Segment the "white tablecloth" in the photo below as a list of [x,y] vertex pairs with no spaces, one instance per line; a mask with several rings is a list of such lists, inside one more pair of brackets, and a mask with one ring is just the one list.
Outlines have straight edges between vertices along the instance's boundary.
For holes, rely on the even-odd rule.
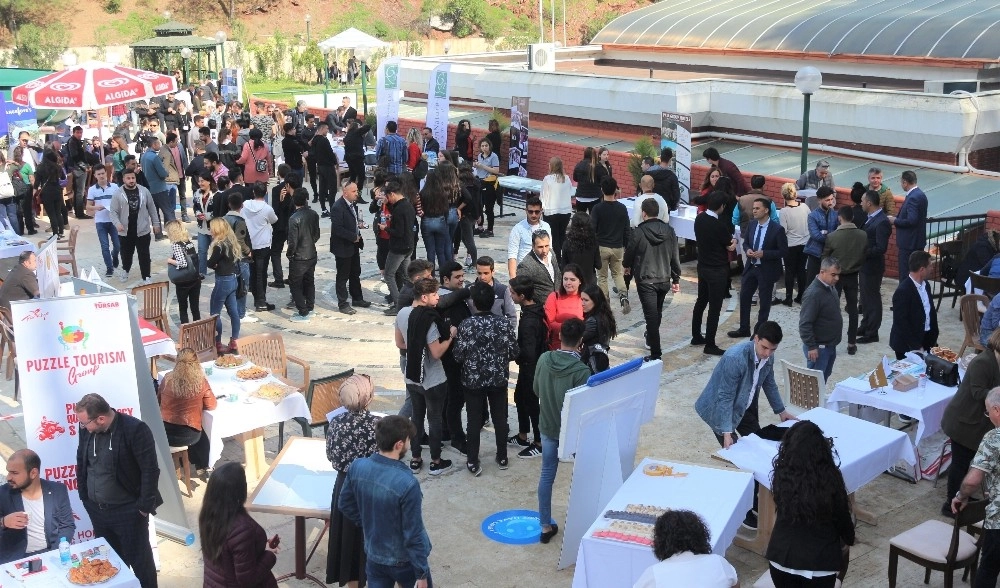
[[845,403],[868,406],[901,414],[919,420],[913,443],[918,444],[923,438],[934,434],[941,430],[941,418],[946,407],[957,391],[957,386],[949,388],[929,381],[922,399],[916,389],[905,392],[900,392],[887,385],[884,395],[878,390],[868,390],[868,382],[855,378],[849,378],[837,384],[833,391],[827,399],[827,408],[838,412]]
[[[697,513],[704,519],[711,534],[710,542],[713,553],[724,556],[753,501],[753,488],[751,475],[743,472],[659,461],[646,458],[637,467],[603,510],[624,510],[628,504],[643,504],[665,508],[690,510]],[[593,524],[583,538],[579,548],[572,588],[601,588],[633,585],[647,568],[657,562],[651,547],[592,537],[594,532],[606,527],[610,521],[601,516]],[[672,466],[675,471],[688,473],[687,477],[654,477],[645,475],[642,470],[646,464],[660,464]]]
[[313,516],[329,518],[332,493],[338,474],[326,456],[326,440],[322,438],[307,438],[297,437],[289,440],[282,452],[271,466],[269,473],[253,493],[247,510],[254,511],[305,515],[302,511],[316,511]]
[[[848,493],[853,493],[902,460],[912,465],[916,464],[916,455],[912,444],[905,433],[823,408],[815,408],[799,415],[799,419],[812,421],[822,429],[825,435],[834,439],[834,447],[839,457],[841,470]],[[763,440],[754,434],[741,439],[728,449],[721,449],[716,453],[742,469],[753,471],[756,481],[769,489],[771,486],[772,462],[778,451],[778,442]],[[795,421],[788,421],[780,426],[791,426]]]
[[0,231],[0,258],[9,258],[18,256],[21,252],[28,251],[36,251],[36,246],[26,239],[9,230]]
[[[697,214],[697,207],[693,206],[686,206],[682,205],[679,209],[670,213],[669,223],[678,237],[691,240],[695,240],[694,225],[694,221]],[[630,197],[617,200],[625,205],[631,216],[635,203],[636,197]]]
[[[4,571],[0,573],[0,581],[3,585],[22,586],[26,588],[44,588],[61,587],[74,588],[78,585],[71,584],[67,577],[68,569],[61,567],[58,550],[52,550],[38,555],[8,563],[1,566]],[[101,588],[138,587],[139,583],[132,571],[123,563],[118,555],[108,544],[104,538],[98,538],[79,543],[70,545],[71,554],[78,554],[94,547],[101,546],[108,554],[107,559],[119,570],[118,574],[105,583],[100,584]],[[40,556],[47,571],[36,573],[20,581],[11,579],[11,573],[20,580],[21,574],[15,569],[16,563]]]

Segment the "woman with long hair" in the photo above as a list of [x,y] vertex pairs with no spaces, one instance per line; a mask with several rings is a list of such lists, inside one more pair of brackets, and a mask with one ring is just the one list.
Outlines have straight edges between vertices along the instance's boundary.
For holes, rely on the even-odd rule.
[[599,165],[596,150],[592,147],[586,147],[581,161],[574,167],[573,178],[577,185],[576,196],[576,210],[589,213],[592,209],[603,197],[603,193],[601,189],[601,183],[607,172],[605,168]]
[[412,172],[421,158],[422,154],[421,144],[422,140],[419,131],[414,127],[408,131],[406,136],[407,144],[407,162],[406,167],[408,171]]
[[659,562],[646,569],[635,584],[633,588],[671,588],[677,586],[697,586],[701,588],[735,588],[739,586],[736,570],[724,557],[712,553],[710,541],[711,535],[705,523],[698,514],[688,510],[668,510],[657,518],[653,532],[653,552]]
[[609,160],[610,152],[607,148],[602,146],[598,150],[597,156],[598,160],[598,166],[604,168],[606,177],[613,177],[612,167]]
[[573,216],[566,235],[561,254],[561,264],[575,264],[580,267],[586,283],[596,283],[596,271],[600,266],[600,253],[595,231],[591,223],[590,215],[585,212],[576,212]]
[[197,232],[199,263],[199,273],[203,279],[207,272],[208,253],[211,240],[210,222],[213,218],[215,209],[215,199],[218,195],[218,188],[212,172],[204,169],[197,178],[199,188],[193,196],[193,208],[197,221],[198,228]]
[[216,322],[216,346],[219,354],[236,352],[236,340],[240,336],[240,316],[237,304],[237,293],[239,265],[242,256],[241,245],[230,225],[223,217],[212,218],[209,224],[212,240],[210,246],[210,256],[207,263],[208,267],[215,270],[215,282],[210,299],[210,313],[218,316],[224,306],[231,321],[231,335],[228,346],[222,346],[222,319],[219,315]]
[[365,567],[366,563],[362,529],[346,518],[338,508],[338,501],[349,467],[356,459],[369,456],[378,451],[375,438],[375,428],[379,418],[367,410],[374,396],[374,388],[369,375],[355,374],[344,381],[339,390],[340,403],[347,410],[331,419],[326,437],[326,447],[327,457],[338,473],[332,496],[326,583],[355,588],[366,583]]
[[[191,241],[190,236],[181,221],[173,220],[166,223],[165,231],[171,244],[171,256],[167,259],[167,263],[179,269],[185,269],[197,255],[197,249]],[[196,274],[194,279],[183,283],[174,282],[175,291],[178,303],[178,309],[181,325],[189,322],[188,308],[195,322],[201,319],[199,302],[202,277]]]
[[594,374],[609,369],[608,354],[610,348],[610,340],[617,336],[617,325],[609,303],[603,292],[596,283],[591,282],[582,288],[580,295],[582,308],[584,313],[585,329],[582,342],[581,360],[589,366]]
[[722,174],[721,170],[713,164],[709,169],[700,187],[700,195],[694,198],[692,203],[698,205],[698,214],[707,209],[707,198],[708,194],[715,190],[715,187]]
[[474,138],[472,137],[471,122],[467,119],[463,119],[459,121],[456,131],[454,147],[462,158],[469,160],[473,160],[473,154]]
[[423,189],[420,193],[420,198],[423,211],[423,216],[420,222],[427,258],[439,268],[452,259],[450,252],[451,246],[451,235],[448,224],[449,205],[458,191],[457,178],[450,163],[446,168],[443,163],[429,173]]
[[488,133],[484,138],[490,142],[492,152],[499,154],[500,152],[502,139],[501,134],[500,126],[497,119],[491,118],[488,123]]
[[776,508],[776,521],[765,556],[770,563],[771,578],[776,588],[810,586],[833,588],[844,561],[843,549],[855,543],[855,527],[844,481],[836,460],[833,439],[826,437],[817,425],[809,421],[799,421],[786,431],[773,462],[772,491]]
[[64,219],[65,203],[63,199],[63,188],[60,184],[60,180],[64,177],[64,173],[59,163],[59,158],[57,153],[50,151],[46,151],[41,162],[36,169],[34,187],[41,190],[41,200],[49,220],[51,233],[62,238],[65,226]]
[[498,155],[492,151],[491,141],[484,139],[479,142],[480,151],[473,166],[475,175],[479,181],[481,187],[480,192],[481,201],[483,206],[487,225],[481,236],[485,238],[493,237],[494,217],[494,209],[497,199],[498,177],[500,173]]
[[249,140],[243,144],[241,153],[236,162],[244,167],[244,182],[248,187],[259,181],[267,184],[271,175],[270,152],[263,140],[262,130],[253,127],[249,131]]
[[575,264],[569,263],[563,267],[561,280],[558,289],[549,295],[544,305],[546,325],[549,333],[549,350],[559,350],[561,341],[560,332],[562,323],[571,318],[584,319],[580,290],[585,284],[581,268]]
[[278,588],[272,570],[276,562],[277,543],[273,539],[269,543],[265,530],[246,512],[247,488],[246,475],[242,465],[235,462],[227,462],[216,469],[209,478],[198,519],[203,562],[203,588]]
[[217,401],[195,351],[190,348],[183,348],[178,353],[174,369],[165,375],[158,389],[160,409],[168,443],[172,447],[187,447],[190,461],[196,472],[208,468],[210,442],[202,427],[202,414],[204,410],[214,410],[217,406]]
[[20,202],[21,210],[20,219],[24,234],[33,235],[37,233],[38,226],[35,220],[33,205],[33,195],[31,187],[34,185],[34,169],[24,161],[24,146],[18,145],[13,151],[10,168],[8,172],[12,174],[16,170],[28,190],[21,198]]
[[474,173],[470,164],[466,162],[459,167],[459,183],[461,187],[461,196],[456,208],[459,218],[459,226],[453,239],[453,252],[457,257],[460,242],[465,245],[467,252],[464,265],[469,269],[477,258],[478,252],[474,237],[475,224],[479,218],[481,206]]
[[564,172],[562,159],[553,156],[549,163],[548,174],[543,178],[540,196],[543,208],[543,218],[549,225],[552,231],[552,248],[559,263],[562,264],[562,251],[572,210],[572,184]]
[[344,159],[348,167],[348,176],[350,181],[356,183],[359,194],[363,194],[366,178],[364,158],[364,137],[371,129],[371,125],[361,125],[356,119],[352,119],[343,140],[344,150]]

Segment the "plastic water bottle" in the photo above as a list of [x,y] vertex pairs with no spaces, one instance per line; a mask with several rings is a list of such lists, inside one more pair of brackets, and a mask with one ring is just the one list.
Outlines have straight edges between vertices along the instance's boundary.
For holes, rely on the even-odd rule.
[[920,374],[918,384],[918,393],[917,395],[918,399],[922,400],[925,398],[925,394],[927,383],[927,378],[926,374]]
[[71,563],[70,545],[65,537],[61,537],[59,544],[60,565],[64,568],[69,568]]

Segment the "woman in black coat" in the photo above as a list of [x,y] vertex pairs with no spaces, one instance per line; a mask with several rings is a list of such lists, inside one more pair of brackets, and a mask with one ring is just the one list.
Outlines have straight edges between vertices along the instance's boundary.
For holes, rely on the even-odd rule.
[[589,213],[592,209],[603,197],[601,182],[608,174],[608,169],[598,163],[596,150],[592,147],[587,147],[584,152],[583,159],[574,167],[573,178],[577,185],[576,196],[576,211]]
[[345,152],[344,159],[348,166],[350,181],[357,183],[359,195],[361,194],[366,180],[364,158],[364,140],[365,136],[371,129],[371,125],[366,125],[362,126],[356,119],[353,119],[343,140]]
[[600,254],[595,231],[591,223],[590,215],[585,212],[577,212],[573,216],[566,234],[560,258],[561,267],[571,263],[579,265],[585,277],[584,283],[596,283],[596,270],[600,268]]
[[41,189],[41,200],[49,220],[51,233],[63,238],[65,223],[64,217],[65,211],[65,203],[62,196],[63,188],[59,181],[65,178],[65,173],[58,162],[59,158],[55,152],[47,151],[35,172],[35,189]]

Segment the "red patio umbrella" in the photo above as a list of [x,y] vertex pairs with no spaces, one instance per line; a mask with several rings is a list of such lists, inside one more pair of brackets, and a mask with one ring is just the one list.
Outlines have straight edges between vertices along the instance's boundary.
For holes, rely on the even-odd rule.
[[71,66],[38,79],[13,88],[12,101],[16,104],[41,108],[53,108],[79,110],[93,110],[163,95],[176,91],[176,80],[171,76],[95,61],[91,61],[82,64]]

